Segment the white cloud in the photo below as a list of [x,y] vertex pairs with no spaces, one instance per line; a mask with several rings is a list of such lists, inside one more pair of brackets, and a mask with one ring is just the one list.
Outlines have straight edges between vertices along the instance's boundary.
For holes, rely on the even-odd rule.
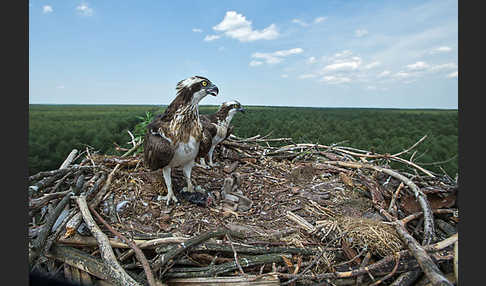
[[416,63],[407,65],[407,68],[410,70],[424,70],[428,68],[429,66],[428,64],[422,61],[417,61]]
[[235,11],[227,11],[225,17],[220,23],[213,27],[213,30],[223,32],[227,36],[238,40],[242,42],[247,42],[259,40],[271,40],[277,38],[279,34],[275,24],[272,24],[262,30],[252,30],[252,22],[247,20],[246,17],[241,14],[239,14]]
[[203,32],[203,30],[198,28],[194,28],[193,27],[192,32],[199,33]]
[[432,66],[430,67],[430,71],[439,71],[446,70],[457,69],[457,65],[454,63],[444,63],[446,64],[441,64]]
[[453,72],[447,75],[447,78],[458,78],[458,71],[454,71],[456,72]]
[[379,74],[378,75],[377,77],[381,78],[384,77],[389,76],[391,73],[391,71],[387,70],[385,70]]
[[396,73],[395,72],[394,77],[401,79],[407,78],[413,75],[410,73],[405,72],[401,71]]
[[351,79],[348,77],[334,76],[330,75],[332,76],[326,76],[322,77],[320,81],[323,82],[331,84],[339,84],[351,82]]
[[368,34],[368,31],[365,29],[357,29],[355,32],[355,36],[358,37],[362,37]]
[[51,13],[53,12],[53,10],[52,6],[48,5],[46,5],[42,7],[42,10],[44,14]]
[[251,66],[258,66],[263,64],[263,62],[254,60],[253,60],[248,64]]
[[307,59],[307,63],[312,64],[317,62],[317,59],[316,58],[312,56],[313,57],[310,57]]
[[301,79],[314,78],[318,76],[315,74],[303,74],[298,77]]
[[310,25],[305,22],[299,19],[292,19],[292,23],[298,24],[299,25],[305,27],[309,26]]
[[63,89],[66,87],[63,85],[60,85],[56,86],[56,89]]
[[436,48],[431,51],[430,53],[433,54],[440,53],[444,53],[452,51],[452,48],[447,46],[443,46]]
[[352,58],[344,60],[345,61],[338,61],[334,63],[325,66],[322,70],[323,72],[334,71],[350,71],[355,70],[360,66],[362,61],[360,57],[352,57]]
[[371,69],[380,65],[381,63],[379,61],[375,61],[371,63],[364,66],[365,69]]
[[288,74],[282,74],[281,77],[284,78],[288,78]]
[[314,19],[314,23],[317,23],[315,24],[320,23],[324,21],[327,20],[327,17],[318,17]]
[[285,50],[281,50],[271,53],[261,53],[259,52],[253,53],[251,57],[257,59],[261,59],[265,61],[265,63],[269,64],[273,64],[280,63],[283,59],[283,57],[285,57],[296,54],[299,54],[303,52],[303,48],[292,48],[294,49]]
[[222,36],[218,35],[207,35],[204,39],[204,41],[212,41],[220,38]]
[[91,16],[93,13],[93,9],[89,7],[86,3],[82,3],[76,7],[76,9],[80,15],[89,16]]

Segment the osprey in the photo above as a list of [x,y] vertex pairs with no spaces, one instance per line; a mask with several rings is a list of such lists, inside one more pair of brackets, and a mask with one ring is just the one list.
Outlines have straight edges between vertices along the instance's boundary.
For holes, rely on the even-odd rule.
[[212,158],[215,146],[227,138],[231,134],[233,127],[229,125],[236,112],[246,112],[238,101],[231,101],[229,102],[224,102],[216,113],[208,115],[200,115],[200,120],[203,127],[203,138],[200,145],[198,156],[203,167],[206,165],[204,159],[208,154],[209,160],[209,166],[214,167],[215,165]]
[[199,148],[203,132],[203,128],[199,118],[199,110],[198,105],[201,99],[208,95],[217,96],[219,91],[217,87],[206,78],[199,76],[194,76],[178,82],[176,89],[176,97],[170,104],[162,115],[158,115],[151,123],[147,125],[147,130],[144,141],[144,160],[146,165],[152,170],[157,170],[162,168],[164,180],[168,191],[167,195],[163,197],[169,206],[170,201],[178,202],[173,192],[172,187],[171,172],[172,168],[181,166],[187,182],[187,187],[186,191],[193,192],[194,188],[191,181],[191,173]]

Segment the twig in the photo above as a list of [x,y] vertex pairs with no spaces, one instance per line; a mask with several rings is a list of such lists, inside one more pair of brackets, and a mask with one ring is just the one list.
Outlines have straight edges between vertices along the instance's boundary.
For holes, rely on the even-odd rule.
[[150,286],[156,286],[156,282],[152,272],[149,264],[145,256],[138,246],[132,241],[128,239],[116,230],[111,227],[95,210],[91,205],[89,208],[90,210],[104,226],[116,236],[118,237],[133,249],[138,260],[141,263],[146,275],[148,282]]
[[231,240],[229,235],[227,234],[226,233],[226,237],[230,243],[232,250],[233,250],[235,262],[238,267],[239,270],[242,275],[245,275],[245,273],[242,268],[238,261],[237,253]]
[[209,239],[214,237],[218,237],[227,234],[230,230],[223,229],[219,229],[215,231],[209,231],[197,237],[192,238],[173,247],[166,253],[161,256],[153,265],[153,271],[158,271],[161,267],[165,266],[168,262],[176,257],[185,251],[189,248],[200,244]]
[[395,266],[391,272],[380,279],[369,285],[370,286],[375,286],[380,284],[384,281],[388,279],[393,276],[396,272],[398,268],[400,257],[400,253],[397,253],[396,258]]
[[80,190],[83,184],[84,180],[84,176],[80,175],[72,192],[70,192],[64,196],[64,197],[58,204],[54,210],[47,219],[46,223],[44,224],[42,229],[39,233],[36,239],[33,243],[33,251],[29,257],[29,265],[33,266],[38,257],[42,253],[45,246],[47,238],[50,232],[52,227],[57,219],[64,208],[68,203],[71,196],[77,194]]
[[68,167],[72,162],[78,151],[77,149],[73,149],[59,168],[59,169],[63,169]]
[[405,183],[401,182],[397,189],[393,194],[388,208],[388,212],[392,213],[391,212],[395,213],[394,208],[395,202],[401,189],[403,188],[404,184]]
[[452,285],[444,276],[438,267],[428,255],[424,249],[407,231],[403,222],[396,220],[389,214],[385,210],[381,209],[380,212],[382,214],[389,220],[394,222],[394,226],[396,230],[402,241],[406,244],[410,251],[417,261],[422,270],[432,283],[432,285]]
[[114,252],[109,243],[108,237],[99,229],[90,213],[86,200],[85,195],[82,195],[78,197],[77,196],[76,201],[82,214],[83,218],[91,232],[96,239],[99,245],[101,256],[105,264],[109,268],[108,275],[108,280],[112,283],[116,285],[141,285],[131,278],[120,265],[116,259]]
[[358,168],[367,168],[375,170],[381,172],[385,173],[401,181],[411,189],[414,193],[417,200],[423,211],[424,215],[424,238],[422,242],[423,245],[426,245],[433,241],[435,237],[435,230],[433,217],[431,209],[426,196],[418,187],[413,181],[402,175],[392,170],[368,164],[359,163],[355,162],[329,161],[324,161],[324,163],[335,165],[339,165],[345,167]]

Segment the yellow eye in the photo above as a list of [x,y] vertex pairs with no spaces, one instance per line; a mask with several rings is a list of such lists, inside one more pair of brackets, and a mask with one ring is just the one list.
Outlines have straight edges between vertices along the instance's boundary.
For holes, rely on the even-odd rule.
[[202,83],[202,87],[203,85],[204,87],[207,86],[208,83],[205,81],[203,81]]

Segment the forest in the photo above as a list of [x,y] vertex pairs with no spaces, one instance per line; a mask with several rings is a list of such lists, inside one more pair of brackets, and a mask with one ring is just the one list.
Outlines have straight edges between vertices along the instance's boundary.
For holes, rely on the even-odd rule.
[[[337,144],[344,146],[373,151],[382,154],[399,152],[409,147],[427,134],[427,139],[416,148],[417,153],[411,154],[414,162],[429,170],[439,173],[445,172],[454,178],[458,171],[458,110],[418,109],[339,108],[281,107],[257,106],[245,106],[246,113],[236,115],[231,123],[235,126],[234,135],[241,137],[250,137],[258,134],[278,138],[287,137],[292,138],[294,143],[317,143],[327,145]],[[89,147],[104,154],[122,154],[116,150],[116,146],[129,147],[130,136],[127,131],[131,131],[135,136],[141,136],[144,130],[143,126],[154,115],[164,111],[165,106],[145,105],[29,105],[28,164],[29,174],[58,168],[73,148],[81,151]],[[200,106],[200,114],[215,112],[218,106]]]

